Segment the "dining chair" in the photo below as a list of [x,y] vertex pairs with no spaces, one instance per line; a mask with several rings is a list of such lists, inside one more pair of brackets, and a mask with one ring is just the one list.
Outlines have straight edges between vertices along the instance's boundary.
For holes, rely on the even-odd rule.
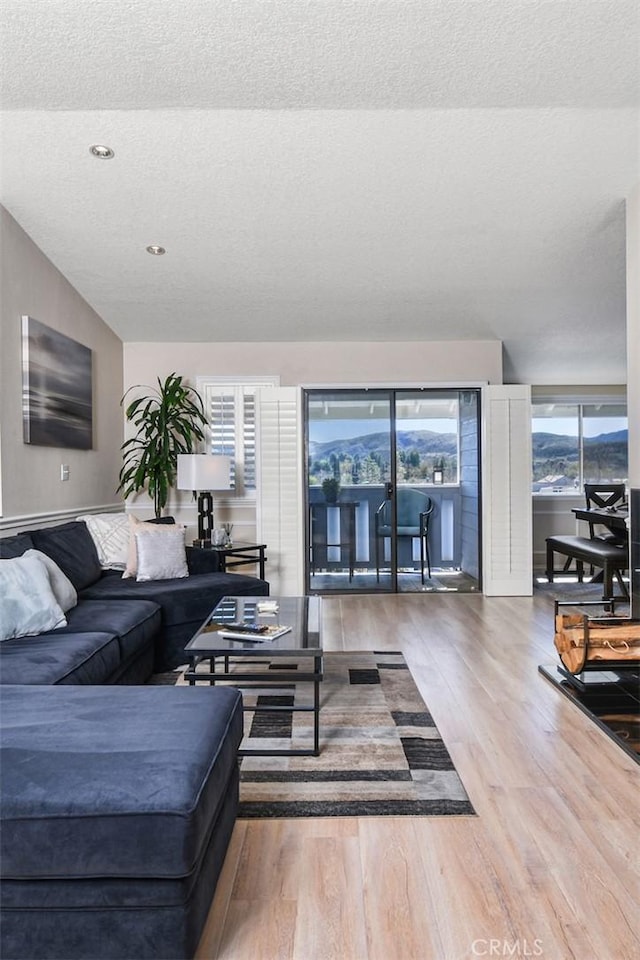
[[[624,483],[594,483],[584,483],[584,490],[587,509],[605,509],[618,506],[624,499],[627,491]],[[588,522],[591,540],[595,538],[608,542],[626,545],[627,541],[623,533],[613,531],[596,521],[589,520]]]

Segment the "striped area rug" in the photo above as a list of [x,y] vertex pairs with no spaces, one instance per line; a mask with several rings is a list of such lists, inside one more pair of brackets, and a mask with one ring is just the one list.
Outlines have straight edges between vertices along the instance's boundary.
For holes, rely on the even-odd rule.
[[[402,654],[369,652],[324,654],[324,679],[321,685],[320,757],[244,757],[241,763],[240,818],[260,818],[471,815],[475,813],[444,742],[416,686]],[[312,714],[283,712],[273,713],[246,713],[244,747],[308,747],[312,739]],[[292,681],[275,689],[266,687],[242,691],[247,707],[259,699],[262,706],[311,702],[312,684],[295,684],[295,670],[305,670],[305,662],[287,662]],[[272,665],[282,671],[282,660]]]

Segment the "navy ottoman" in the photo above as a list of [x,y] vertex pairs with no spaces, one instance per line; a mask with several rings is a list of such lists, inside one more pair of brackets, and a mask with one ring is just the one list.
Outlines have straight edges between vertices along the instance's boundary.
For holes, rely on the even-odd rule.
[[2,959],[109,960],[178,960],[193,957],[205,922],[237,814],[238,794],[237,752],[242,735],[242,698],[237,689],[177,686],[131,687],[4,685],[0,697],[2,790],[0,863],[2,867],[1,901],[3,918],[0,951]]

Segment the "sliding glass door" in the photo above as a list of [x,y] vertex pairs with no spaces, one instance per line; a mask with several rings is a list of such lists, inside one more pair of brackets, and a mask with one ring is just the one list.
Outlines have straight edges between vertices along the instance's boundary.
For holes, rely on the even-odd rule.
[[385,500],[392,473],[392,394],[388,391],[309,391],[306,398],[309,586],[311,592],[324,592],[371,589],[373,575],[377,589],[390,591],[394,588],[392,570],[383,564],[377,574],[372,567],[372,539],[377,509]]
[[305,399],[307,495],[307,589],[310,593],[475,590],[479,587],[478,476],[478,391],[426,390],[308,390]]

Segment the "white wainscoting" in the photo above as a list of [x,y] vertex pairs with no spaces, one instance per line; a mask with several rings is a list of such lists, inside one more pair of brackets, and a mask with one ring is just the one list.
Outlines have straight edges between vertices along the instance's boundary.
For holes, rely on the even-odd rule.
[[115,513],[123,511],[123,503],[119,502],[99,505],[81,506],[61,510],[44,512],[35,514],[26,514],[19,516],[0,518],[0,535],[7,536],[31,529],[36,529],[74,520],[79,516],[94,513]]
[[577,507],[584,507],[584,496],[576,494],[575,496],[532,496],[533,531],[533,560],[534,570],[540,574],[546,570],[546,538],[553,536],[574,535],[588,535],[587,529],[576,519],[571,510]]

